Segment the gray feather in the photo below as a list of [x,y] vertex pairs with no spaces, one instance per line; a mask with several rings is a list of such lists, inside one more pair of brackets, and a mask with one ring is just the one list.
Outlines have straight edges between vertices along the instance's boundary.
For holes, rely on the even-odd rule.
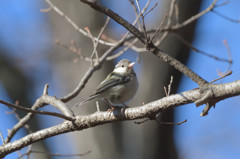
[[94,94],[90,96],[86,99],[77,104],[76,103],[76,107],[81,105],[99,96],[99,94]]

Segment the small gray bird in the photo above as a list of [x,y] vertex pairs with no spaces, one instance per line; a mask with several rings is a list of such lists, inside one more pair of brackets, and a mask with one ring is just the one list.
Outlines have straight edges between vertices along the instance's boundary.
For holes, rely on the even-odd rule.
[[97,98],[104,99],[111,107],[113,111],[115,106],[116,107],[127,107],[124,103],[131,99],[135,94],[138,88],[138,82],[137,77],[133,69],[133,67],[135,63],[130,63],[130,61],[126,59],[122,59],[124,60],[119,61],[112,72],[108,75],[104,81],[100,83],[100,84],[95,91],[94,94],[90,95],[89,97],[78,104],[77,106],[81,105],[95,98]]

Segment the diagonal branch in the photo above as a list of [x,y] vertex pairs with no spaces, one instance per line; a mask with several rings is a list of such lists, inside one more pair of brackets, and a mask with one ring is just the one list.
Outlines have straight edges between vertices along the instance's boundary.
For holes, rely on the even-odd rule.
[[126,37],[127,34],[125,34],[125,35],[116,45],[109,48],[99,59],[98,63],[88,69],[83,77],[77,86],[72,92],[65,96],[60,98],[61,101],[66,102],[67,102],[77,96],[80,92],[85,86],[85,85],[95,71],[101,68],[102,64],[104,63],[106,59],[110,54],[116,50],[121,46],[124,44]]
[[165,28],[162,30],[167,31],[173,31],[178,30],[190,24],[198,19],[205,14],[211,11],[212,11],[215,6],[215,5],[217,2],[217,0],[214,0],[210,6],[201,12],[193,16],[182,23],[180,25],[179,23],[171,27]]
[[[72,117],[71,117],[61,114],[53,112],[45,111],[41,111],[35,110],[25,107],[17,105],[1,100],[0,99],[0,103],[1,103],[7,106],[12,107],[19,110],[25,111],[25,112],[38,114],[47,115],[58,117],[68,120],[72,121],[76,120]],[[44,97],[47,98],[51,98],[50,96],[48,97]]]
[[[56,6],[50,1],[52,0],[45,0],[51,8],[46,10],[47,9],[43,9],[40,11],[45,12],[47,12],[53,10],[62,17],[77,31],[84,36],[85,36],[91,39],[91,38],[85,30],[80,28],[81,27],[78,27],[76,23],[66,15]],[[109,42],[105,41],[97,38],[98,37],[93,37],[95,41],[99,41],[99,43],[100,43],[107,46],[113,46],[116,44]]]
[[112,11],[112,10],[101,5],[96,2],[91,1],[87,0],[79,0],[82,2],[87,4],[93,8],[94,9],[101,12],[110,17],[118,23],[124,27],[129,31],[145,45],[147,50],[148,50],[158,57],[172,66],[184,74],[195,82],[200,86],[202,86],[208,83],[208,82],[191,70],[179,61],[165,53],[152,43],[148,43],[148,39],[146,38],[142,32],[141,32],[135,27],[120,16],[116,13]]
[[[49,96],[47,90],[48,92],[48,84],[46,84],[44,88],[43,95],[39,98],[36,101],[33,105],[31,109],[34,110],[36,110],[41,107],[48,105],[48,104],[53,106],[59,110],[65,115],[63,116],[70,117],[68,118],[72,121],[76,120],[75,119],[73,112],[69,109],[69,107],[65,105],[62,101],[54,97]],[[31,112],[25,116],[10,130],[6,139],[5,142],[6,143],[10,142],[13,137],[17,132],[20,128],[21,128],[32,118],[35,113]]]

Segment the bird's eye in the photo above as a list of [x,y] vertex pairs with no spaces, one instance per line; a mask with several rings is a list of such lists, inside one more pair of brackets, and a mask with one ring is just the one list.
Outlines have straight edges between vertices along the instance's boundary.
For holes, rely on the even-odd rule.
[[120,66],[123,67],[124,67],[124,65]]

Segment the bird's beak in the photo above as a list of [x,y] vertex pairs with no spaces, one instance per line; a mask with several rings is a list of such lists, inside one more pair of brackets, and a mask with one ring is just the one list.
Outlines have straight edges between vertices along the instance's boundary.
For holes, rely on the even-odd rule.
[[133,62],[129,64],[128,67],[129,68],[133,68],[133,67],[135,64],[135,62]]

